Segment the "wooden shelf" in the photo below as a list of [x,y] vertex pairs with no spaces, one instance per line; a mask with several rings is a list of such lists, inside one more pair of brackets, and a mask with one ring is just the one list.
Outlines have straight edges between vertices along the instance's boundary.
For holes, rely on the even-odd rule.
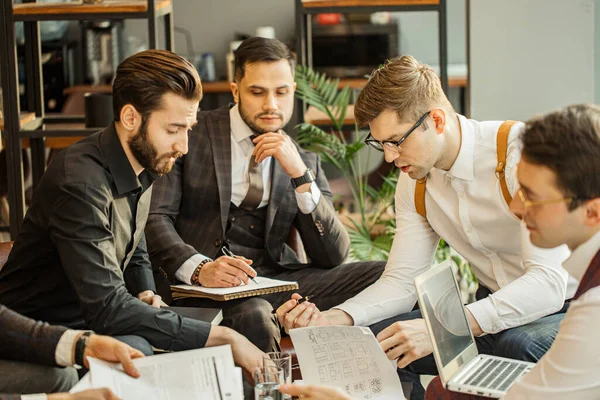
[[[77,85],[63,89],[63,94],[68,96],[75,94],[83,94],[88,92],[101,93],[109,93],[113,90],[111,85]],[[203,93],[230,93],[230,82],[226,81],[215,81],[211,82],[202,82]]]
[[[83,4],[80,2],[40,3],[30,3],[14,4],[14,16],[49,15],[89,14],[126,13],[143,13],[148,11],[148,6],[147,1],[143,0],[139,1],[132,0],[128,1],[120,1],[106,0],[102,3],[96,4]],[[172,0],[157,0],[155,4],[155,11],[161,11],[167,9],[172,5]]]
[[[69,146],[86,136],[65,136],[63,137],[47,137],[45,140],[45,147],[51,149],[61,149]],[[58,124],[52,123],[54,124],[45,124],[45,129],[43,130],[50,132],[54,130],[65,129],[85,129],[84,124],[78,123],[64,123]],[[35,113],[23,113],[21,116],[21,129],[27,124],[35,120]],[[22,148],[30,148],[30,138],[23,138],[21,142],[22,144]],[[2,130],[4,126],[4,121],[0,118],[0,130]],[[5,147],[4,139],[0,143],[0,151]],[[99,131],[103,128],[98,128],[97,131]]]
[[324,8],[347,7],[359,7],[382,6],[412,6],[435,5],[439,5],[439,0],[302,0],[302,4],[304,8]]
[[[49,149],[63,149],[84,138],[86,136],[66,136],[62,137],[46,137],[44,143],[45,147]],[[82,123],[45,123],[44,126],[44,131],[51,132],[54,130],[71,129],[76,130],[85,129],[85,125]],[[29,140],[29,138],[22,139],[22,144],[23,148],[29,147]],[[95,131],[99,131],[103,128],[99,128]]]
[[[20,128],[23,128],[23,126],[35,120],[35,114],[31,112],[27,112],[25,113],[21,113],[20,118]],[[28,148],[29,146],[29,140],[27,139],[23,139],[22,142],[22,147],[24,148]],[[0,150],[3,150],[5,146],[5,142],[3,136],[0,142]],[[4,128],[4,121],[1,117],[0,120],[0,130],[1,132]]]
[[[35,119],[35,114],[31,112],[20,113],[20,126],[21,128],[25,125],[31,122]],[[0,131],[4,130],[4,119],[0,117]]]
[[[71,95],[77,93],[95,92],[110,93],[113,88],[109,85],[99,85],[95,86],[89,85],[78,85],[64,89],[63,93],[66,95]],[[214,81],[212,82],[203,82],[202,85],[204,93],[230,93],[230,82],[226,81]],[[338,89],[341,89],[347,85],[348,85],[353,89],[362,89],[365,85],[368,79],[364,78],[349,78],[347,79],[340,79]],[[463,76],[456,76],[448,78],[449,87],[454,87],[463,88],[467,86],[467,78]]]
[[203,93],[231,93],[230,82],[228,81],[214,81],[212,82],[202,82],[202,85]]
[[[55,137],[47,138],[44,143],[45,148],[52,149],[63,149],[67,147],[84,138],[83,136],[76,136],[72,137]],[[26,139],[22,139],[22,148],[30,148],[30,143],[29,139],[25,138]]]
[[[304,115],[304,122],[319,126],[328,126],[332,125],[331,120],[326,113],[323,112],[310,105]],[[344,125],[355,125],[354,110],[354,105],[349,105],[347,109],[346,115],[344,121]]]
[[112,92],[112,85],[76,85],[74,86],[65,88],[62,93],[67,96],[75,94],[84,94],[89,92],[98,93],[108,93]]
[[448,87],[451,88],[455,87],[462,88],[466,88],[467,86],[467,77],[448,77]]
[[[342,89],[344,86],[349,85],[353,89],[361,89],[365,86],[367,82],[367,78],[350,78],[348,79],[340,79],[339,86],[338,84],[338,89]],[[463,88],[467,86],[467,78],[462,76],[457,76],[455,77],[449,77],[448,80],[449,87],[454,87]]]

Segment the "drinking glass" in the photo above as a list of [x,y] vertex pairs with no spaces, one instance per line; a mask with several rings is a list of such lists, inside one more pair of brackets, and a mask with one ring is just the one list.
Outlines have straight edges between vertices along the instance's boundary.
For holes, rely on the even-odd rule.
[[[283,352],[269,352],[264,356],[263,361],[263,365],[266,367],[273,367],[280,368],[283,372],[284,383],[291,383],[292,379],[292,359],[291,354]],[[291,396],[287,395],[283,395],[283,399],[291,399]]]
[[254,374],[255,388],[254,386],[255,400],[282,400],[283,396],[279,389],[281,384],[285,383],[283,369],[273,366],[265,366],[254,369]]

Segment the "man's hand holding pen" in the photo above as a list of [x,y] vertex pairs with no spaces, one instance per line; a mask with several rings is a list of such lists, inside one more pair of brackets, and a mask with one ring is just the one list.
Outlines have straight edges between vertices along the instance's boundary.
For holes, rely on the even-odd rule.
[[[323,318],[321,313],[314,303],[304,299],[301,295],[294,293],[291,299],[279,307],[276,311],[277,317],[280,323],[288,334],[291,329],[309,326],[315,326],[330,325],[327,319]],[[305,298],[309,299],[310,295]]]
[[234,256],[228,249],[223,251],[226,255],[220,257],[213,261],[207,263],[202,266],[198,277],[198,281],[202,286],[207,287],[222,288],[239,286],[241,283],[248,284],[249,280],[255,278],[257,275],[256,271],[251,267],[252,261],[242,256]]

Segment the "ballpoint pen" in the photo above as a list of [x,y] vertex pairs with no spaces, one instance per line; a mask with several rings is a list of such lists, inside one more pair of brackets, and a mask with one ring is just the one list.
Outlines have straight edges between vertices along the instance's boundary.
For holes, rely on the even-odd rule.
[[[223,253],[227,256],[234,258],[238,258],[226,247],[224,246],[221,248]],[[257,281],[254,278],[250,277],[250,278],[254,283],[258,285]]]
[[[310,295],[308,295],[298,300],[296,306],[294,308],[306,301],[311,300],[309,299],[313,296]],[[272,314],[276,314],[276,309],[274,309],[273,311],[272,309]]]
[[216,361],[214,355],[212,358],[213,364],[213,368],[215,375],[217,385],[217,389],[219,394],[219,399],[221,400],[223,399],[223,395],[222,395],[220,382],[218,372],[216,365]]

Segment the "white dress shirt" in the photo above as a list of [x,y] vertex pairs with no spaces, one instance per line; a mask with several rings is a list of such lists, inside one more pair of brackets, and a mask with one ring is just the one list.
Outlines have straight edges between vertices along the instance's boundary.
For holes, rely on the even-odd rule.
[[[561,309],[565,298],[573,297],[577,284],[560,265],[570,254],[566,246],[550,249],[540,249],[531,244],[525,225],[511,212],[503,197],[499,181],[494,174],[497,162],[496,135],[501,121],[478,122],[459,116],[462,138],[458,157],[448,172],[433,168],[428,176],[425,198],[427,221],[417,213],[414,202],[415,182],[405,174],[400,174],[396,190],[396,232],[388,261],[384,272],[378,281],[338,307],[353,317],[355,325],[369,325],[387,318],[411,311],[416,302],[414,278],[431,267],[440,236],[446,240],[455,250],[469,261],[479,282],[492,291],[493,295],[467,306],[485,333],[494,333],[530,322]],[[518,188],[515,171],[520,157],[520,134],[525,126],[521,122],[511,127],[507,157],[506,178],[509,191],[514,195]]]
[[[253,132],[243,120],[239,112],[237,103],[230,111],[231,145],[232,171],[232,193],[231,202],[237,206],[241,204],[247,193],[250,185],[248,171],[251,156],[255,146],[252,140]],[[308,192],[300,193],[294,191],[300,212],[310,214],[318,205],[321,194],[317,184],[313,181]],[[262,161],[258,167],[263,179],[263,196],[259,208],[268,205],[271,192],[271,174],[273,161],[272,157],[268,157]],[[195,254],[183,263],[175,274],[176,278],[185,283],[191,284],[191,277],[197,266],[208,257],[200,254]]]
[[[595,399],[600,399],[600,380],[597,375],[600,370],[600,342],[597,337],[600,330],[600,285],[587,291],[576,300],[571,301],[570,307],[561,323],[558,333],[550,349],[530,372],[512,386],[503,399],[515,399],[524,400],[529,399],[562,400],[567,398],[580,400]],[[575,277],[580,280],[600,247],[600,232],[574,250],[572,255],[564,264],[565,269]]]

